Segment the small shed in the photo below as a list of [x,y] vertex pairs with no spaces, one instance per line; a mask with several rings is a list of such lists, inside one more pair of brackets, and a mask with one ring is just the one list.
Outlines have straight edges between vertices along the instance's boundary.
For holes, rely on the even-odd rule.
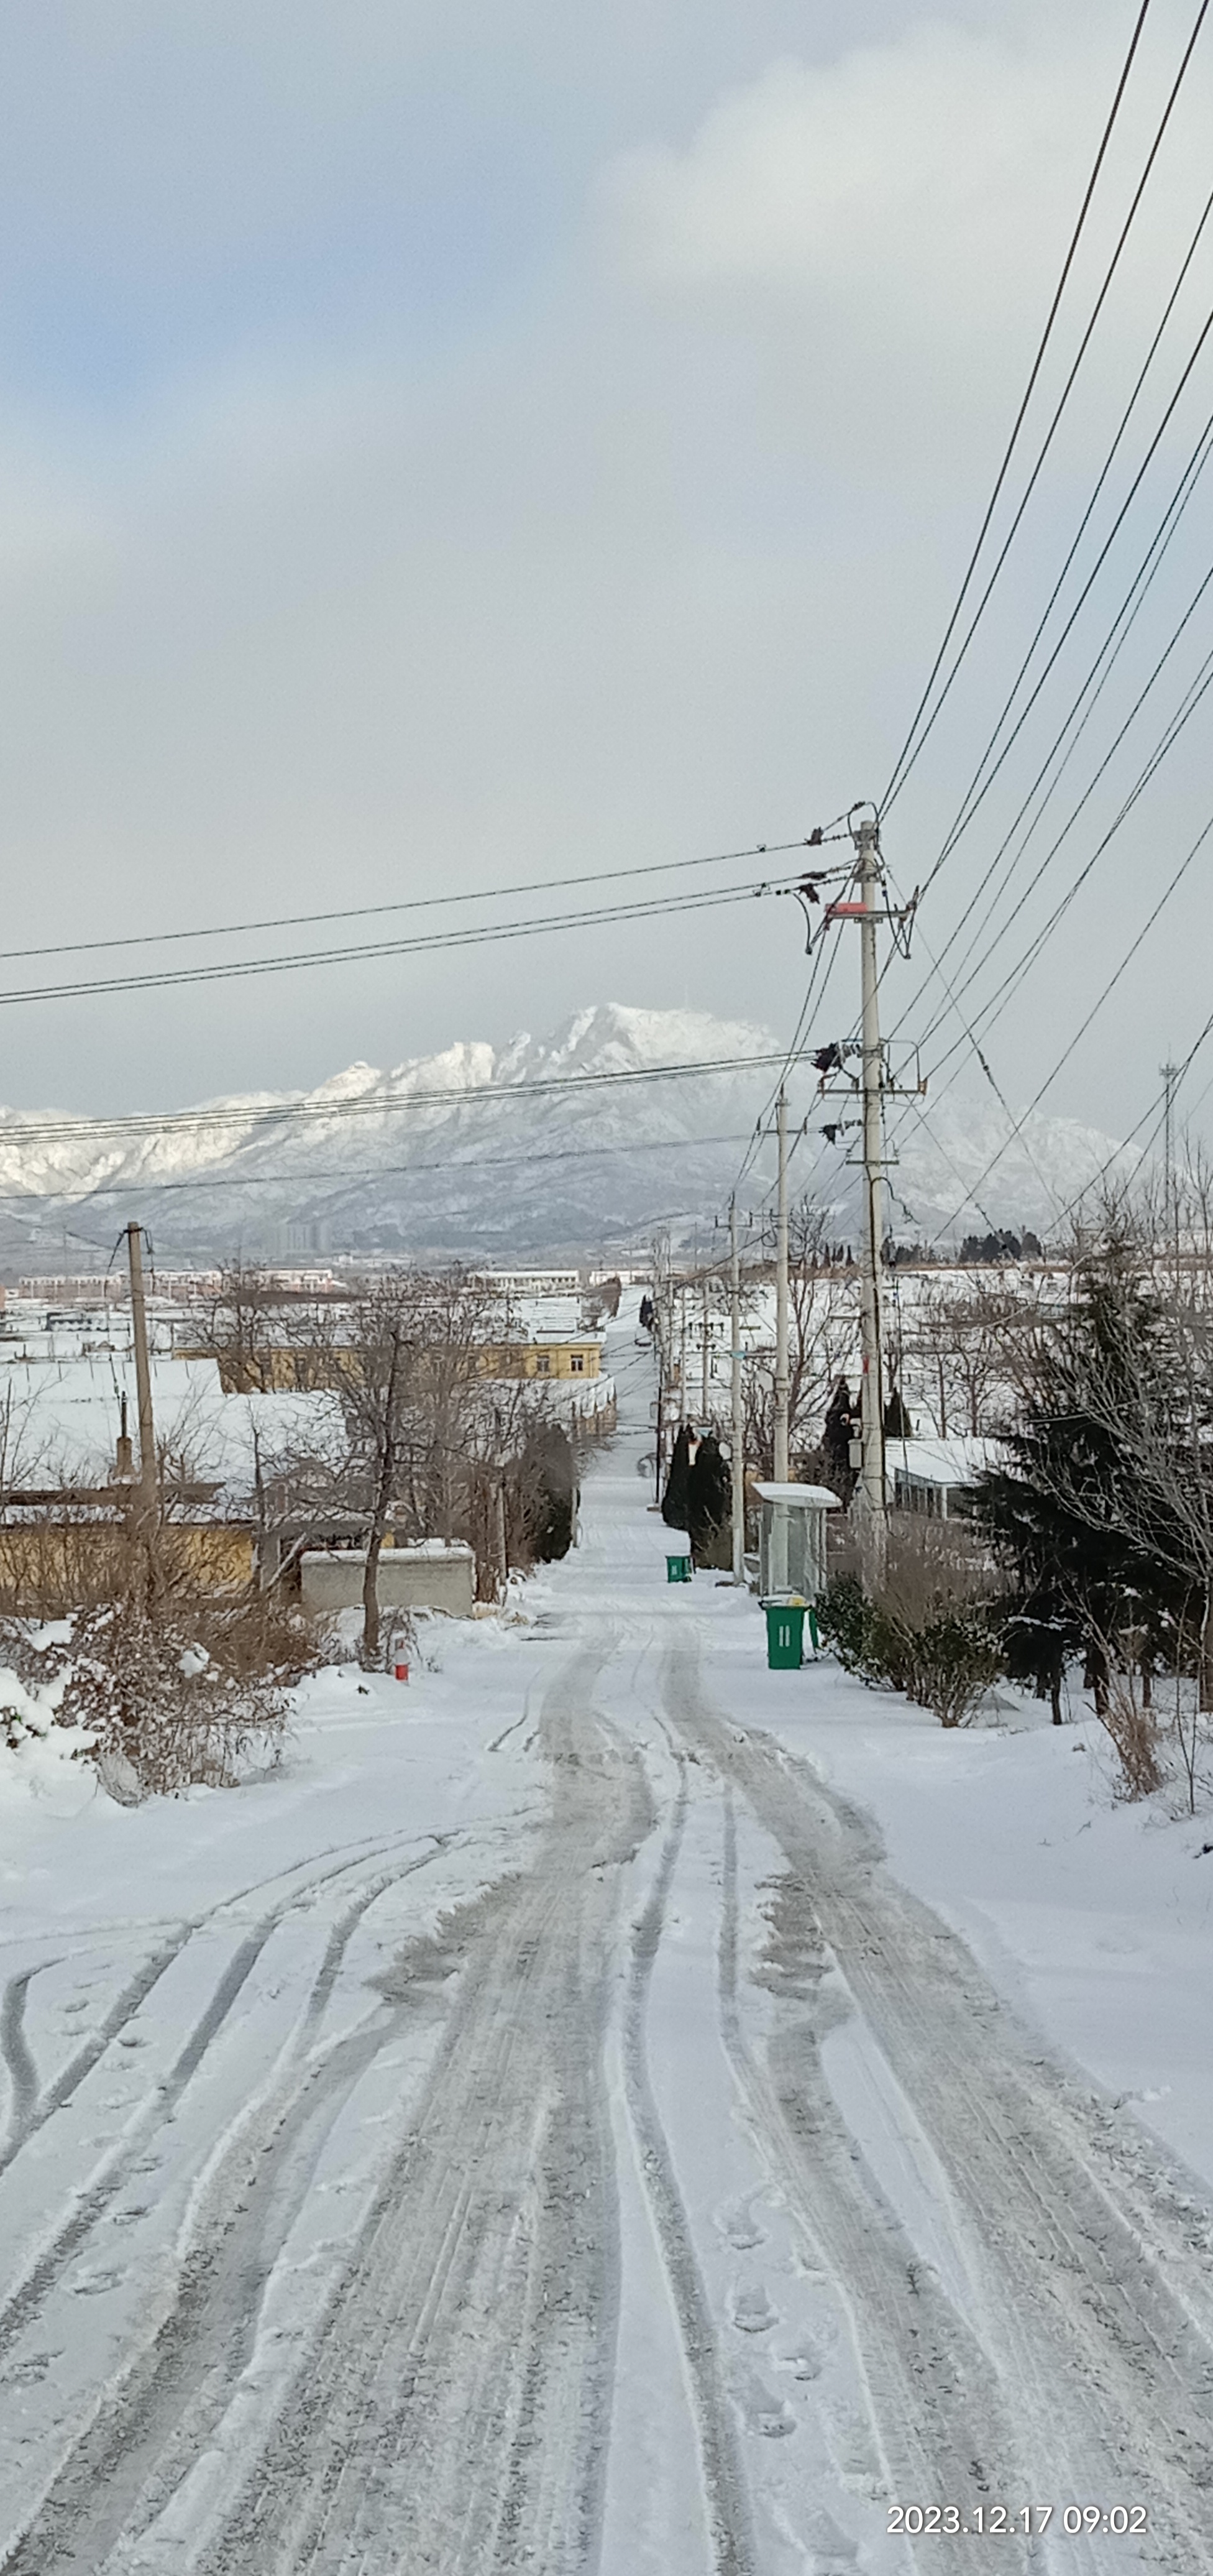
[[[475,1560],[472,1548],[464,1543],[427,1540],[411,1545],[385,1548],[379,1557],[376,1590],[380,1609],[427,1609],[470,1619],[475,1599]],[[318,1614],[355,1606],[361,1602],[368,1553],[363,1549],[304,1551],[301,1561],[301,1587],[304,1607]]]
[[791,1482],[758,1484],[755,1489],[761,1508],[759,1591],[763,1600],[797,1596],[806,1602],[816,1601],[826,1586],[826,1512],[841,1508],[840,1498],[827,1487]]

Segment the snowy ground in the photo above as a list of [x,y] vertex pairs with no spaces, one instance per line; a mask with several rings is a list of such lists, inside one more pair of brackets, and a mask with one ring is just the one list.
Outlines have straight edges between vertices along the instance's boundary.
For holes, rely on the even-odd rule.
[[[628,1322],[611,1338],[626,1427],[588,1482],[581,1547],[533,1589],[530,1626],[448,1625],[408,1688],[343,1671],[308,1687],[286,1768],[240,1790],[122,1810],[39,1759],[38,1788],[0,1805],[9,2130],[0,2157],[0,2565],[14,2576],[338,2576],[497,2576],[832,2576],[981,2563],[977,2515],[1015,2514],[997,2563],[1079,2571],[1213,2569],[1213,2005],[1213,1829],[1114,1807],[1089,1726],[944,1736],[923,1716],[836,1673],[767,1674],[756,1606],[707,1577],[667,1590],[642,1470],[650,1386]],[[955,2506],[969,2536],[890,2534],[901,2507]],[[1064,2530],[1068,2506],[1142,2510],[1138,2535]]]

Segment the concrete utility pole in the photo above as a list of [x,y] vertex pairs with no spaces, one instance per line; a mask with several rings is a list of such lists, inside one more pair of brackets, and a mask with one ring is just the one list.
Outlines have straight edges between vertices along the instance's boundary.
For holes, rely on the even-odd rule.
[[732,1571],[735,1584],[744,1582],[744,1426],[742,1372],[742,1353],[740,1345],[740,1279],[736,1203],[734,1197],[730,1202],[730,1325],[732,1457],[731,1464]]
[[127,1226],[128,1254],[139,1426],[140,1492],[143,1505],[155,1510],[157,1488],[155,1442],[150,1363],[147,1332],[142,1255],[142,1231],[137,1222]]
[[778,1169],[776,1259],[776,1338],[773,1445],[773,1479],[777,1484],[789,1481],[788,1247],[787,1140],[787,1103],[785,1090],[781,1086],[777,1108]]
[[705,1272],[701,1285],[702,1350],[701,1359],[701,1403],[702,1427],[705,1431],[708,1425],[710,1380],[709,1351],[709,1283]]
[[134,1221],[127,1226],[128,1259],[132,1310],[132,1329],[136,1374],[139,1430],[139,1471],[136,1513],[139,1535],[149,1542],[153,1539],[157,1518],[157,1471],[151,1378],[145,1306],[141,1227]]
[[1160,1070],[1164,1087],[1164,1221],[1177,1270],[1178,1266],[1178,1192],[1174,1153],[1174,1101],[1181,1068],[1167,1063]]
[[861,1494],[875,1550],[882,1552],[886,1521],[881,1295],[881,1261],[884,1229],[883,1128],[882,1101],[883,1073],[879,1025],[876,920],[881,885],[876,821],[868,819],[858,826],[862,992],[862,1079],[865,1212],[861,1251],[862,1386],[861,1401]]

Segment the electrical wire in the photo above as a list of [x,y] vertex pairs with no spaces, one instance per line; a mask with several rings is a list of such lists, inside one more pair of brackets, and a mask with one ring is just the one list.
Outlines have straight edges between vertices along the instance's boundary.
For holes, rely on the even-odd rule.
[[[1064,895],[1016,963],[974,1015],[975,1024],[987,1033],[1003,1013],[1145,790],[1213,684],[1213,652],[1211,648],[1170,725],[1104,835]],[[964,1042],[958,1040],[931,1069],[929,1078],[934,1078]],[[1015,909],[1014,918],[1031,891],[1029,887]]]
[[[1088,877],[1150,782],[1213,681],[1213,655],[1208,655],[1108,830],[1048,920],[974,1016],[985,1035],[998,1022]],[[963,1034],[930,1069],[928,1080],[933,1080],[968,1044],[1009,1117],[1009,1113],[975,1029],[965,1017],[959,999],[988,963],[1028,900],[1087,799],[1085,795],[979,962],[955,989],[944,979],[949,1004],[938,1012],[919,1042],[924,1043],[942,1024],[951,1006],[961,1019]],[[1114,743],[1114,752],[1213,577],[1213,568],[1202,583]],[[892,1033],[905,1024],[912,1002]],[[928,988],[925,978],[914,1001]],[[1045,1180],[1028,1149],[1039,1179]],[[1107,766],[1106,759],[1091,786]]]
[[349,1099],[242,1103],[157,1116],[135,1113],[103,1118],[48,1119],[0,1124],[0,1157],[8,1146],[37,1146],[80,1139],[88,1143],[102,1137],[172,1139],[175,1134],[191,1135],[233,1127],[334,1120],[410,1112],[421,1115],[434,1108],[496,1106],[513,1101],[593,1093],[603,1089],[669,1080],[762,1070],[780,1061],[779,1049],[712,1060],[675,1060],[663,1064],[539,1078],[512,1083],[426,1090],[392,1098],[361,1094]]
[[[1174,892],[1213,832],[1212,814],[1103,988],[1085,1018],[1069,1038],[1065,1048],[1008,1135],[979,1176],[975,1189],[983,1186],[1011,1146],[1016,1142],[1026,1123],[1074,1053],[1081,1040],[1135,958]],[[949,1231],[963,1212],[963,1202],[934,1234],[932,1240]],[[976,1204],[973,1190],[966,1194]]]
[[435,953],[602,924],[663,917],[718,908],[778,892],[793,892],[796,880],[789,878],[680,895],[425,934],[387,942],[337,947],[244,960],[0,990],[0,1007],[119,993],[173,990],[200,984],[243,979],[254,975],[288,972],[319,966]]
[[1028,670],[1046,619],[1042,620],[1023,660],[948,834],[922,888],[924,895],[935,881],[984,802],[1047,683],[1102,570],[1164,436],[1213,327],[1213,312],[1211,308],[1150,444],[1066,622],[996,758],[993,753]]
[[[1128,82],[1151,2],[1142,0],[1128,49],[1029,377],[965,574],[926,685],[881,801],[878,811],[887,812],[903,781],[909,759],[923,746],[916,738],[971,586],[1035,390]],[[923,742],[935,719],[934,714],[922,735]],[[964,651],[973,637],[971,627]]]
[[[938,957],[902,1013],[892,1034],[902,1029],[965,928],[973,931],[957,971],[962,971],[1022,861],[1086,729],[1169,550],[1213,450],[1213,417],[1212,413],[1108,633],[1002,841],[993,854],[966,909],[945,940]],[[1213,576],[1213,567],[1199,585],[1112,742],[1026,891],[1029,895],[1081,815],[1188,626]],[[973,915],[1060,753],[1059,764],[981,921],[973,926]],[[1022,896],[997,936],[1004,936],[1023,904]],[[1066,740],[1094,683],[1094,690],[1067,747]]]
[[[975,615],[927,726],[899,782],[904,784],[951,689],[1025,513],[1098,320],[1152,170],[1208,8],[1209,0],[1201,0],[1197,18],[1140,180],[1080,346],[1031,475]],[[1087,527],[1179,293],[1210,211],[1208,205],[1198,224],[1197,230],[1096,484],[1028,653],[1031,658]]]
[[58,1191],[0,1190],[0,1202],[25,1204],[69,1203],[79,1211],[100,1200],[181,1194],[185,1192],[241,1188],[310,1187],[315,1182],[346,1181],[353,1191],[370,1181],[443,1172],[454,1179],[462,1174],[625,1155],[677,1151],[683,1154],[733,1145],[743,1140],[736,1133],[717,1137],[675,1138],[603,1145],[583,1145],[535,1153],[454,1158],[449,1155],[432,1160],[354,1168],[344,1165],[327,1170],[234,1176],[197,1174],[170,1181],[120,1180],[73,1192],[70,1184]]
[[[1047,943],[1177,741],[1213,681],[1213,649],[1207,655],[1108,828],[1062,898],[1011,969],[974,1014],[976,1022],[992,1027]],[[961,962],[957,987],[948,987],[948,1002],[940,1007],[921,1035],[919,1045],[926,1045],[955,1007],[969,1040],[976,1046],[972,1030],[963,1020],[958,997],[968,991],[988,965],[1033,895],[1111,760],[1141,704],[1139,699],[1094,779],[986,949],[966,975],[963,970],[973,946]],[[963,1042],[957,1040],[931,1072],[937,1072]],[[1213,566],[1201,585],[1198,599],[1213,579]],[[1161,663],[1146,686],[1152,686]]]
[[[819,846],[816,836],[803,836],[787,841],[764,843],[689,859],[657,861],[619,869],[589,871],[569,876],[486,886],[461,892],[406,898],[393,902],[176,929],[70,941],[0,951],[4,963],[30,958],[89,953],[245,935],[255,932],[345,922],[472,903],[512,899],[528,894],[559,892],[588,885],[604,885],[661,873],[732,863]],[[829,826],[820,835],[823,842],[834,836]]]
[[765,1123],[795,1061],[806,1029],[823,963],[825,967],[818,998],[819,1004],[823,1001],[836,958],[840,925],[836,921],[833,925],[835,937],[826,959],[827,944],[826,933],[831,925],[823,923],[823,934],[818,943],[816,956],[792,1039],[785,1053],[779,1076],[760,1114],[733,1186],[733,1196],[744,1180],[758,1150]]

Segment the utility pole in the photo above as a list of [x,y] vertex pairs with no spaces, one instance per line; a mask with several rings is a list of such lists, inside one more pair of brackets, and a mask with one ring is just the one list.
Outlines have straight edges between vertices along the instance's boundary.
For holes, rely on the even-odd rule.
[[1164,1087],[1164,1219],[1178,1278],[1178,1192],[1174,1153],[1174,1102],[1181,1068],[1167,1063],[1160,1070]]
[[150,1551],[154,1544],[157,1516],[157,1471],[150,1363],[147,1333],[142,1252],[142,1229],[136,1221],[126,1228],[127,1238],[139,1428],[139,1471],[134,1522],[137,1535]]
[[740,1344],[740,1281],[736,1202],[734,1197],[730,1202],[730,1242],[731,1410],[732,1437],[731,1474],[732,1566],[734,1583],[744,1582],[744,1427],[742,1373],[742,1354]]
[[702,1426],[706,1431],[709,1414],[709,1287],[706,1271],[701,1282],[702,1353],[701,1358],[701,1404]]
[[789,1445],[788,1268],[787,1109],[786,1090],[781,1086],[777,1107],[778,1168],[776,1250],[776,1338],[773,1443],[773,1478],[776,1483],[789,1482]]
[[882,1331],[880,1285],[883,1236],[883,1075],[879,1023],[876,918],[881,887],[877,823],[871,818],[858,826],[862,995],[862,1077],[865,1222],[862,1232],[861,1305],[862,1334],[861,1491],[875,1556],[883,1555],[886,1520],[883,1402]]
[[[883,1576],[887,1531],[884,1425],[883,1340],[881,1287],[884,1233],[884,1173],[883,1102],[886,1090],[902,1097],[903,1087],[885,1079],[879,1024],[877,922],[888,922],[900,954],[907,956],[918,894],[900,909],[891,908],[884,893],[877,821],[874,815],[852,827],[857,859],[851,894],[826,906],[825,922],[855,920],[860,927],[862,1000],[861,1073],[858,1087],[847,1074],[845,1060],[857,1052],[849,1040],[820,1048],[812,1059],[822,1074],[839,1086],[830,1095],[855,1100],[862,1111],[863,1220],[860,1231],[862,1375],[858,1501],[862,1518],[862,1545],[869,1588]],[[920,1076],[915,1088],[920,1094],[927,1087]]]

